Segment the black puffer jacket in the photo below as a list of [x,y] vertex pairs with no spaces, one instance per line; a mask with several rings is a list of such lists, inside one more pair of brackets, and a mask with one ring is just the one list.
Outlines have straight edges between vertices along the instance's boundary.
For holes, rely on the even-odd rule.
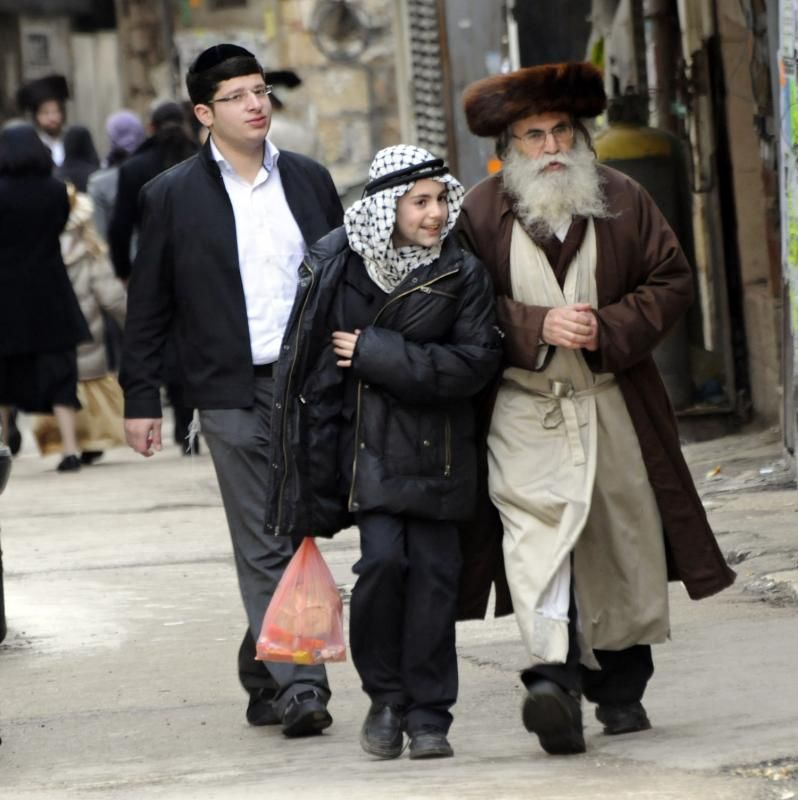
[[[360,257],[350,250],[343,226],[326,236],[312,249],[303,266],[305,272],[284,341],[284,354],[277,371],[271,438],[273,475],[266,529],[280,535],[331,535],[352,523],[352,512],[377,511],[450,521],[466,519],[472,511],[476,485],[476,458],[472,397],[491,379],[499,365],[501,349],[490,280],[480,261],[460,249],[452,236],[446,240],[438,261],[418,269],[380,303],[371,323],[361,329],[351,369],[338,368],[331,343],[332,330],[350,330],[346,302],[341,301],[348,269],[366,273]],[[340,451],[345,442],[351,442],[350,453]],[[348,393],[347,380],[355,382]]]

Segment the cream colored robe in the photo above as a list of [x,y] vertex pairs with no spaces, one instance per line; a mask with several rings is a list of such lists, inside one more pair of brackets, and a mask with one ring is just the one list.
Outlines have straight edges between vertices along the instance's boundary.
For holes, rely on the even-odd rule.
[[[575,592],[583,664],[596,668],[591,649],[619,650],[636,644],[664,642],[669,633],[666,563],[661,520],[632,423],[620,391],[612,374],[593,375],[580,352],[558,346],[546,369],[535,372],[513,367],[505,370],[495,405],[488,442],[490,495],[502,518],[505,568],[518,623],[532,664],[564,662],[568,651],[568,612],[571,583]],[[513,230],[510,261],[513,298],[525,304],[552,307],[581,302],[597,305],[595,273],[597,252],[594,226],[591,219],[583,243],[571,264],[562,290],[545,255],[516,222]]]

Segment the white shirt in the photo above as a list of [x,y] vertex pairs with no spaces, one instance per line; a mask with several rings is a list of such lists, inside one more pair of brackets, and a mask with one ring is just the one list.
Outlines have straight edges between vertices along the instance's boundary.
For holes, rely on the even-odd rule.
[[62,137],[54,138],[42,131],[39,131],[39,136],[45,145],[50,149],[53,162],[57,167],[62,165],[65,157],[64,146]]
[[264,148],[264,162],[253,183],[249,183],[236,173],[215,145],[212,136],[210,144],[213,157],[219,166],[234,212],[240,272],[245,296],[253,364],[265,364],[277,361],[284,333],[293,304],[298,284],[298,268],[306,252],[303,236],[287,204],[278,166],[279,150],[267,139]]
[[559,225],[554,229],[554,235],[558,238],[560,242],[564,242],[571,225],[572,221],[572,217],[569,216],[565,219],[561,221]]

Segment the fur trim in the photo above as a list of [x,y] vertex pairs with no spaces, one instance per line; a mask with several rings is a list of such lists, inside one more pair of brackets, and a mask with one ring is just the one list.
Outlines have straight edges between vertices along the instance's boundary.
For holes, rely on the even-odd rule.
[[472,133],[484,137],[496,137],[513,122],[526,116],[556,111],[569,113],[578,118],[594,118],[606,108],[606,98],[601,72],[589,62],[570,62],[529,67],[507,74],[494,75],[472,83],[464,90],[463,99],[467,123]]

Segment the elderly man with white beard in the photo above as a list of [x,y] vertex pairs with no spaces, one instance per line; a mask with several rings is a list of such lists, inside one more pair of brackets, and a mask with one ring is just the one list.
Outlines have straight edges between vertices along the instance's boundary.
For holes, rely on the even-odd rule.
[[641,700],[654,670],[650,647],[670,637],[667,580],[681,580],[693,600],[709,596],[729,586],[735,578],[720,552],[680,450],[675,418],[651,354],[693,300],[693,275],[676,237],[647,193],[633,180],[596,162],[586,121],[599,115],[607,105],[601,75],[591,64],[570,63],[531,67],[477,81],[464,91],[465,116],[474,135],[494,138],[503,170],[474,187],[465,199],[459,225],[461,241],[485,263],[494,278],[499,323],[504,335],[504,365],[486,425],[486,511],[466,538],[472,563],[478,567],[464,583],[471,597],[470,617],[485,611],[491,579],[497,580],[496,615],[515,611],[529,661],[521,674],[525,689],[521,720],[549,754],[584,752],[581,698],[594,703],[605,734],[631,733],[651,727]]

